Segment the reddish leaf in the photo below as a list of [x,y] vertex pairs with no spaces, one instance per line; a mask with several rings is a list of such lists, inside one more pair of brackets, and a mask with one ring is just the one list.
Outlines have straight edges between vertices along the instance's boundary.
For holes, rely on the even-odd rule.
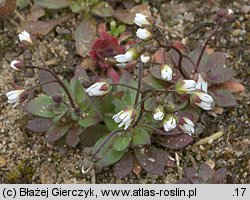
[[221,67],[223,66],[219,66],[215,68],[207,73],[206,79],[212,83],[222,83],[231,79],[232,79],[232,78],[235,74],[236,73],[232,70],[227,68]]
[[157,63],[162,64],[166,63],[165,58],[164,56],[165,52],[164,48],[160,48],[162,49],[156,51],[152,57],[153,62]]
[[118,10],[118,11],[114,13],[114,17],[122,22],[126,24],[133,25],[134,23],[133,21],[136,13],[141,13],[147,16],[151,16],[150,7],[148,4],[141,4],[143,5],[138,5],[134,7],[130,10]]
[[66,137],[66,143],[71,147],[76,147],[77,145],[80,141],[79,137],[80,133],[84,130],[78,127],[71,127]]
[[181,149],[185,147],[191,143],[193,142],[193,138],[190,135],[186,134],[178,134],[180,135],[172,136],[165,136],[160,138],[160,140],[159,144],[167,148],[174,149]]
[[53,143],[58,140],[65,135],[68,130],[69,130],[70,126],[71,125],[61,126],[54,125],[52,126],[51,126],[46,134],[46,141],[49,143]]
[[199,68],[201,71],[201,72],[205,73],[209,71],[210,70],[212,70],[217,67],[225,65],[226,61],[226,54],[223,52],[216,52],[214,53],[213,53],[209,55],[208,56],[208,61],[207,65],[200,66]]
[[[55,82],[54,84],[54,82],[52,83],[46,84],[42,86],[42,90],[47,94],[51,96],[55,95],[59,95],[60,94],[61,86],[59,84]],[[48,72],[44,70],[41,70],[40,73],[39,78],[40,84],[41,84],[55,80],[55,78]]]
[[216,184],[224,182],[223,181],[223,180],[226,176],[228,172],[229,171],[225,168],[221,168],[217,170],[214,174],[212,178],[212,182]]
[[65,16],[55,20],[43,21],[21,21],[21,27],[22,29],[27,31],[35,35],[42,36],[46,35],[58,25],[58,24],[63,23],[67,21],[73,17],[73,15],[71,14],[69,14]]
[[139,175],[141,173],[142,169],[142,168],[138,160],[138,159],[135,158],[133,166],[133,170],[134,174]]
[[163,150],[152,146],[148,147],[144,147],[140,149],[136,149],[135,153],[138,160],[143,169],[150,173],[152,173],[158,175],[163,175],[164,171],[164,169],[169,158],[169,154]]
[[215,170],[211,169],[211,167],[205,163],[204,163],[199,167],[199,171],[198,173],[199,175],[205,182],[211,179],[213,175],[214,171]]
[[121,179],[122,178],[126,176],[130,173],[132,172],[133,168],[133,158],[132,154],[128,153],[126,153],[118,163],[117,162],[114,168],[115,171],[117,176]]
[[84,15],[82,22],[78,25],[75,31],[74,35],[76,48],[79,55],[84,57],[85,56],[87,55],[92,46],[94,39],[96,35],[96,24],[95,19],[88,15]]
[[188,168],[184,168],[184,173],[187,178],[192,178],[196,173],[197,175],[197,173],[196,169],[195,169],[191,167],[186,167]]
[[7,15],[8,15],[14,12],[16,7],[16,0],[6,0],[2,2],[0,2],[1,3],[0,6],[0,16]]
[[98,124],[97,125],[88,127],[84,129],[84,130],[79,136],[81,143],[83,147],[88,147],[92,146],[96,143],[98,139],[102,137],[106,134],[108,133],[108,131],[106,127],[102,125]]
[[245,88],[240,82],[234,81],[228,81],[223,83],[216,88],[219,88],[225,90],[225,89],[233,93],[234,92],[240,92],[245,90]]
[[109,67],[107,70],[107,77],[112,79],[113,83],[118,83],[120,79],[120,75],[115,71],[113,67]]
[[236,102],[235,98],[230,91],[221,89],[219,88],[213,88],[209,91],[211,91],[211,95],[214,97],[216,105],[217,105],[221,107],[227,107],[236,105]]
[[37,132],[44,132],[48,130],[48,129],[52,124],[52,120],[43,118],[36,118],[31,120],[30,120],[27,125],[26,128],[27,128],[32,131]]

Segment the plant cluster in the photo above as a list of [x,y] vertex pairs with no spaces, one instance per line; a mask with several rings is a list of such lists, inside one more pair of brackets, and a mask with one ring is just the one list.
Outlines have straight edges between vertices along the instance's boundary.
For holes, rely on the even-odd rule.
[[[41,86],[44,92],[25,104],[24,109],[34,117],[28,124],[26,128],[38,132],[46,132],[46,141],[58,148],[61,153],[81,143],[83,148],[90,147],[92,167],[101,168],[115,164],[114,168],[117,174],[121,178],[131,173],[136,165],[148,172],[158,175],[163,175],[165,167],[174,162],[168,150],[181,149],[192,143],[194,134],[200,132],[199,125],[202,112],[212,110],[215,105],[222,106],[235,106],[234,96],[222,85],[233,78],[234,72],[225,67],[226,57],[224,53],[218,52],[208,54],[206,50],[207,44],[221,26],[233,19],[233,14],[231,10],[219,10],[216,14],[215,27],[202,46],[190,51],[188,47],[181,43],[173,43],[166,38],[155,24],[155,20],[138,12],[135,16],[134,21],[138,28],[135,35],[140,39],[128,47],[119,47],[116,37],[104,33],[95,42],[90,54],[101,68],[117,68],[124,69],[120,79],[112,80],[98,77],[94,80],[81,68],[77,67],[74,76],[71,80],[61,79],[45,62],[30,34],[24,31],[18,35],[23,47],[31,49],[40,58],[41,66],[34,65],[28,60],[15,60],[11,62],[11,67],[15,70],[20,71],[26,68],[38,69],[41,73],[45,73],[47,81],[28,89],[20,89],[7,92],[8,102],[18,104],[29,98],[29,94],[36,87]],[[131,62],[137,62],[136,67],[133,72],[138,69],[136,81],[126,69]],[[84,166],[82,171],[87,172],[89,167]],[[146,69],[151,73],[143,73]],[[161,56],[159,60],[156,55]]]

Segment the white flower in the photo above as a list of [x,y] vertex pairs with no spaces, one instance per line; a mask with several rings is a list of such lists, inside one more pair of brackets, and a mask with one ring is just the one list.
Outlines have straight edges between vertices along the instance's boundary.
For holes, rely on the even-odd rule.
[[32,44],[32,41],[29,33],[25,31],[22,31],[18,36],[20,41],[22,42],[25,41],[31,44]]
[[19,59],[15,60],[13,60],[10,64],[11,68],[17,71],[20,71],[24,65],[23,60]]
[[204,91],[206,94],[208,89],[208,84],[203,78],[200,73],[199,75],[198,73],[198,79],[196,85],[196,89]]
[[157,107],[154,111],[153,116],[155,120],[160,121],[164,118],[164,110],[163,106],[157,106]]
[[208,94],[203,92],[197,92],[199,91],[192,93],[191,98],[193,103],[205,110],[211,110],[213,106],[214,100],[213,102],[213,98]]
[[169,65],[165,64],[161,66],[161,76],[164,80],[165,79],[169,81],[172,80],[173,76],[173,70]]
[[174,129],[177,125],[177,121],[174,115],[170,114],[169,114],[164,118],[163,122],[164,128],[165,131],[169,131]]
[[150,55],[142,54],[140,58],[142,63],[146,63],[150,61]]
[[192,93],[194,90],[195,92],[196,86],[196,82],[193,80],[179,80],[176,84],[176,90],[179,94]]
[[126,130],[130,125],[133,120],[133,117],[134,109],[132,108],[124,110],[123,110],[118,113],[117,114],[113,116],[113,118],[116,123],[121,123],[118,126],[119,128],[125,125],[124,130]]
[[128,62],[133,60],[137,58],[138,56],[138,54],[135,48],[131,48],[124,54],[120,54],[115,56],[114,58],[115,58],[117,62],[122,63]]
[[135,24],[141,27],[144,25],[150,25],[150,23],[146,18],[148,17],[140,13],[138,13],[135,15],[134,22]]
[[94,84],[85,90],[88,94],[90,96],[102,96],[109,92],[110,88],[108,83],[106,82],[98,82]]
[[228,15],[233,14],[234,14],[233,10],[232,9],[228,9]]
[[141,39],[142,40],[147,41],[151,39],[152,37],[152,33],[146,29],[139,28],[136,32],[137,37]]
[[188,134],[191,135],[194,133],[194,123],[189,119],[185,117],[182,117],[183,121],[181,125],[180,123],[179,126],[182,130],[183,132]]
[[6,95],[8,99],[8,103],[15,103],[17,104],[22,102],[28,98],[28,92],[27,94],[26,90],[12,90],[14,91],[7,92]]

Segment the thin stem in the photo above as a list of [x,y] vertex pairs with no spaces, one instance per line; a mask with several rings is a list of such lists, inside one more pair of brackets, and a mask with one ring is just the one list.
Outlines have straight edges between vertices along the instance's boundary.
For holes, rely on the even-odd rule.
[[26,67],[34,68],[47,71],[53,76],[63,89],[68,97],[71,105],[73,107],[71,108],[76,108],[74,101],[71,95],[69,90],[68,89],[59,77],[55,74],[53,70],[47,67],[46,66],[48,65],[45,65],[45,67],[41,67],[30,65],[26,65]]
[[138,90],[136,94],[134,105],[135,106],[138,102],[140,94],[139,90],[140,92],[141,90],[142,77],[143,69],[143,63],[142,62],[138,62],[138,88],[137,86]]
[[119,129],[112,131],[101,143],[93,154],[91,159],[92,161],[101,150],[109,140],[117,134],[121,132],[122,131],[124,130],[122,129]]
[[197,68],[199,66],[201,59],[206,49],[206,47],[208,44],[208,43],[214,34],[216,33],[220,26],[221,22],[221,18],[219,17],[217,21],[215,29],[213,30],[207,38],[203,46],[200,54],[196,64]]
[[111,83],[110,85],[116,86],[120,86],[132,89],[140,93],[143,93],[140,91],[136,88],[128,85],[117,83]]
[[32,87],[27,90],[28,91],[30,91],[38,87],[48,84],[55,82],[57,82],[57,80],[52,80],[54,81],[51,81],[39,84]]
[[152,92],[152,94],[144,98],[135,105],[134,108],[135,108],[143,102],[144,102],[154,94]]

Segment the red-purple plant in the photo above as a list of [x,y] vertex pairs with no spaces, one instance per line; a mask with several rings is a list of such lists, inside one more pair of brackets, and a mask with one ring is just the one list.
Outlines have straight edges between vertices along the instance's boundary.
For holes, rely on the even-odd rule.
[[114,83],[115,82],[118,82],[120,77],[116,70],[113,67],[113,65],[105,60],[106,59],[125,52],[125,47],[120,45],[118,39],[115,37],[111,35],[106,32],[100,32],[100,37],[96,39],[89,54],[94,60],[96,62],[96,66],[100,68],[103,72],[104,73],[106,72],[108,77],[112,79]]

